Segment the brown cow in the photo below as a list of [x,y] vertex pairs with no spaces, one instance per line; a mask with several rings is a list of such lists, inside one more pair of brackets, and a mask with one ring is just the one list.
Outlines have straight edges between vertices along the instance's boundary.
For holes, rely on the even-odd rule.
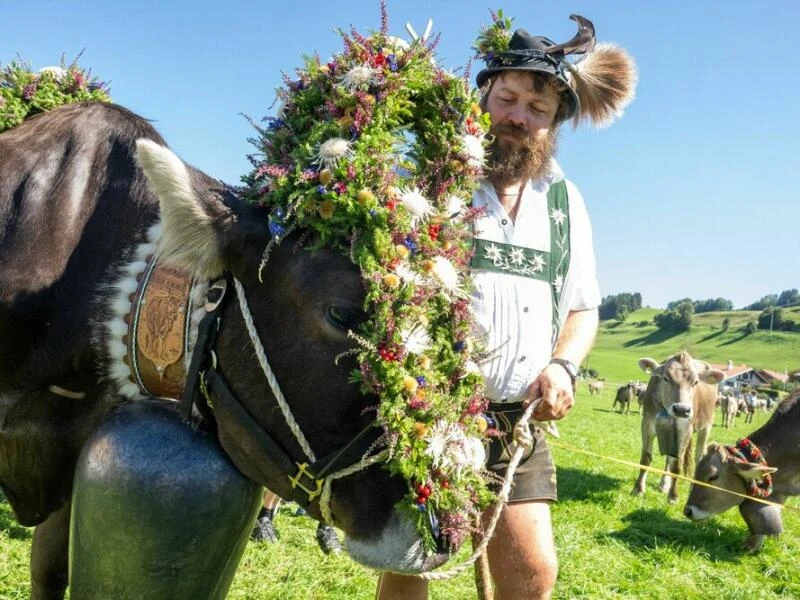
[[630,406],[634,399],[636,399],[637,395],[636,387],[634,382],[631,382],[619,388],[616,393],[614,402],[612,406],[612,412],[619,402],[620,408],[620,414],[628,414],[630,410]]
[[600,395],[603,390],[603,381],[591,381],[588,385],[590,395]]
[[723,427],[728,428],[733,427],[735,418],[738,412],[738,401],[730,392],[722,395],[721,403],[723,420]]
[[[689,470],[692,441],[691,431],[697,432],[696,461],[699,461],[705,451],[709,433],[713,423],[717,394],[717,385],[725,375],[720,371],[712,368],[706,363],[694,359],[686,352],[681,352],[669,358],[661,365],[652,359],[644,358],[639,361],[640,368],[651,374],[643,400],[642,421],[641,425],[642,445],[640,464],[647,466],[651,465],[653,440],[656,435],[657,420],[661,422],[663,432],[683,427],[686,419],[691,419],[687,435],[674,447],[670,448],[665,436],[659,438],[659,446],[667,456],[666,470],[676,474]],[[677,479],[665,475],[662,479],[660,489],[668,493],[669,500],[672,504],[677,501]],[[634,494],[644,494],[647,470],[642,469],[634,487]]]
[[[699,481],[742,494],[752,495],[756,490],[755,482],[762,482],[762,486],[766,486],[765,475],[772,475],[772,489],[768,499],[778,504],[784,504],[787,497],[800,495],[800,392],[796,392],[780,404],[768,422],[749,436],[749,440],[758,449],[766,464],[757,463],[755,454],[749,449],[748,462],[742,460],[735,450],[719,444],[710,445],[706,454],[697,466],[696,477]],[[737,505],[748,526],[750,534],[744,545],[747,550],[753,552],[760,549],[767,535],[778,535],[783,529],[780,507],[767,505],[703,486],[693,485],[683,513],[692,520],[701,520],[723,512]],[[762,494],[770,493],[767,488]]]

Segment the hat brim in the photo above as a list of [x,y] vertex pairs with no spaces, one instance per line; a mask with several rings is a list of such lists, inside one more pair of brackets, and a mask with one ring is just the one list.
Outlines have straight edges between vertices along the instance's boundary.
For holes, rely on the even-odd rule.
[[564,116],[564,120],[568,120],[574,116],[580,107],[579,99],[574,89],[556,73],[552,65],[545,63],[528,62],[527,64],[521,65],[512,65],[487,68],[480,71],[476,77],[476,83],[479,88],[483,87],[491,76],[502,72],[513,71],[518,71],[539,72],[547,74],[562,81],[566,84],[566,91],[568,92],[565,96],[569,104],[568,110]]

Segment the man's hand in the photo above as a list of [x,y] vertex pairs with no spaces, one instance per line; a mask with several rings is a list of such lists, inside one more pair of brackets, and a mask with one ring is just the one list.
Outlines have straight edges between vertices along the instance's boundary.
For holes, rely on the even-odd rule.
[[523,406],[527,407],[530,402],[541,396],[542,400],[533,414],[533,418],[539,421],[558,420],[563,418],[570,411],[574,404],[574,396],[571,379],[563,367],[557,364],[548,364],[540,373],[534,381],[528,388]]

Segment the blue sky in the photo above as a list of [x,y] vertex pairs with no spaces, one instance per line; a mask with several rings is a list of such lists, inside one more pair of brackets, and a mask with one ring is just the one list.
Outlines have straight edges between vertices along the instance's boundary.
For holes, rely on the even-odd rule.
[[[440,62],[453,70],[465,65],[480,26],[489,22],[489,8],[502,7],[518,26],[563,42],[575,33],[571,12],[593,19],[600,41],[613,41],[631,51],[641,72],[637,98],[621,120],[606,130],[564,130],[558,160],[583,193],[592,217],[600,283],[604,295],[628,291],[641,291],[645,305],[662,306],[677,298],[725,297],[738,308],[767,294],[800,287],[800,248],[798,194],[800,122],[795,25],[800,21],[800,4],[794,0],[705,2],[567,1],[535,2],[510,0],[501,5],[475,1],[441,2],[388,0],[391,33],[407,37],[404,26],[408,20],[420,32],[429,17],[442,36],[438,51]],[[68,61],[85,48],[81,63],[111,83],[113,100],[150,119],[183,160],[233,184],[247,171],[248,136],[253,133],[240,112],[259,118],[270,113],[281,71],[290,73],[315,51],[325,58],[342,48],[335,27],[380,28],[379,2],[370,0],[189,2],[141,0],[134,2],[40,0],[33,11],[28,4],[3,2],[0,25],[0,62],[7,63],[18,55],[37,68],[58,63],[63,53]]]

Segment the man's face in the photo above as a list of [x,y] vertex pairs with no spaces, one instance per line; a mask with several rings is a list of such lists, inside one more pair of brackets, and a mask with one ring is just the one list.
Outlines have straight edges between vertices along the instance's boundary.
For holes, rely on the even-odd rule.
[[487,98],[485,106],[491,117],[490,133],[494,138],[489,148],[489,176],[496,185],[506,185],[530,178],[536,179],[542,176],[546,170],[555,148],[556,136],[553,125],[559,106],[559,93],[550,86],[544,86],[540,92],[536,90],[529,72],[507,71],[495,80]]

